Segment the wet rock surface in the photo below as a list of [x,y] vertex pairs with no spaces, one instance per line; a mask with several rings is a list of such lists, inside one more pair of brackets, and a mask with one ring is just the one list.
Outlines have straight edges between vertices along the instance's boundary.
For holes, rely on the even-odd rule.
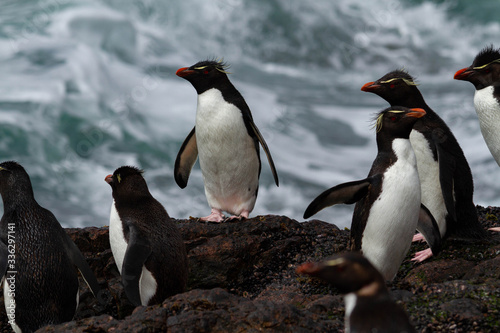
[[[332,332],[343,331],[344,301],[336,290],[320,281],[297,275],[295,271],[296,266],[307,261],[317,261],[332,254],[345,251],[348,245],[349,231],[338,229],[335,225],[316,220],[301,223],[283,216],[259,216],[251,219],[218,224],[201,222],[195,219],[177,221],[188,249],[190,276],[187,291],[169,298],[162,303],[154,306],[136,308],[127,300],[109,246],[108,229],[95,227],[65,229],[86,257],[103,290],[95,298],[82,280],[80,282],[80,306],[74,321],[42,328],[38,332]],[[405,308],[418,332],[496,332],[500,330],[500,240],[491,231],[492,239],[484,242],[472,242],[450,239],[446,241],[441,254],[422,263],[414,263],[410,260],[414,253],[425,248],[425,244],[413,244],[410,251],[394,281],[388,286],[395,300]],[[494,207],[478,208],[484,228],[499,226],[500,209]],[[11,332],[3,305],[0,309],[0,332]]]

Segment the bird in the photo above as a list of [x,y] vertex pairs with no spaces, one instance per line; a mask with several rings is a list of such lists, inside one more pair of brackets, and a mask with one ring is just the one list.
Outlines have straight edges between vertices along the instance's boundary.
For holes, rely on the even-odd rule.
[[4,213],[0,221],[0,275],[3,281],[4,301],[10,325],[15,332],[33,332],[46,325],[63,323],[72,320],[76,312],[79,301],[79,285],[78,276],[75,266],[79,269],[84,279],[96,297],[100,290],[98,282],[81,252],[62,227],[52,212],[40,206],[35,199],[29,175],[21,165],[13,160],[0,163],[0,191],[4,207]]
[[[374,82],[367,82],[361,89],[362,91],[374,93],[386,100],[392,106],[399,105],[411,108],[423,108],[426,112],[426,116],[418,120],[413,127],[410,138],[417,160],[417,166],[421,184],[422,196],[422,203],[428,208],[438,224],[442,239],[447,239],[450,235],[470,239],[482,239],[488,236],[480,224],[473,198],[474,187],[472,173],[466,158],[457,140],[449,128],[436,112],[428,106],[418,88],[414,78],[406,70],[396,70],[386,74]],[[416,253],[413,260],[420,262],[432,257],[433,250],[428,248]],[[413,241],[424,240],[423,234],[416,234]]]
[[476,112],[478,116],[481,132],[489,150],[497,163],[500,167],[500,70],[500,49],[495,49],[492,45],[482,49],[475,58],[471,66],[461,69],[454,74],[454,79],[468,81],[472,83],[476,89],[474,97],[474,104]]
[[341,184],[325,191],[312,201],[304,213],[304,218],[308,218],[325,207],[340,203],[351,204],[356,202],[351,225],[351,251],[361,251],[389,282],[393,279],[410,247],[415,229],[419,227],[427,237],[434,251],[440,251],[441,240],[436,222],[425,206],[421,204],[421,193],[415,155],[409,140],[410,131],[415,122],[427,113],[420,108],[390,107],[378,113],[376,124],[377,132],[376,137],[378,152],[366,179]]
[[344,295],[345,305],[345,332],[384,332],[389,333],[416,332],[411,324],[406,312],[393,301],[385,284],[384,278],[376,268],[360,253],[348,252],[322,260],[316,263],[309,262],[301,265],[296,269],[297,273],[321,279],[337,288]]
[[228,65],[222,61],[206,60],[197,63],[190,67],[184,67],[177,70],[176,75],[190,82],[198,93],[198,99],[195,126],[184,141],[176,158],[174,169],[174,179],[180,188],[185,188],[192,168],[198,157],[203,177],[206,197],[211,210],[211,215],[201,218],[202,221],[221,222],[226,221],[223,211],[232,214],[228,219],[240,219],[247,218],[254,207],[258,192],[261,167],[259,142],[267,157],[276,185],[279,186],[278,175],[271,154],[263,137],[255,124],[249,107],[240,93],[229,80],[227,71]]
[[115,170],[113,174],[105,176],[105,181],[111,186],[113,201],[111,208],[109,230],[110,244],[114,259],[121,276],[126,296],[134,306],[159,304],[168,297],[184,291],[186,287],[188,275],[188,262],[186,250],[181,234],[163,206],[151,195],[143,175],[143,171],[134,166],[122,166]]

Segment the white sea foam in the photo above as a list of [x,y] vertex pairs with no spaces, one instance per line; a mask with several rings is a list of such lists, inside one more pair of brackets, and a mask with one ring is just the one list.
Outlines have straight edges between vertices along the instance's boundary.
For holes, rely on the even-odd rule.
[[[478,24],[450,11],[450,7],[427,1],[411,6],[390,0],[373,2],[355,0],[303,2],[299,0],[246,2],[238,0],[164,2],[101,0],[82,2],[55,1],[59,5],[35,4],[18,4],[1,13],[0,36],[0,155],[4,160],[15,159],[24,165],[32,177],[36,196],[43,205],[52,210],[65,226],[106,225],[111,201],[111,189],[102,179],[121,165],[136,165],[146,170],[145,176],[152,192],[174,217],[203,216],[209,214],[199,167],[195,166],[186,189],[179,189],[173,179],[173,164],[180,145],[193,126],[196,109],[196,92],[188,82],[174,75],[176,70],[208,57],[222,57],[232,65],[230,79],[244,96],[271,151],[280,177],[280,188],[274,185],[265,156],[261,152],[262,170],[259,194],[253,214],[284,214],[301,221],[303,212],[312,199],[324,190],[340,183],[365,178],[376,154],[375,135],[370,122],[374,113],[388,105],[376,95],[360,92],[361,86],[402,65],[419,78],[420,87],[427,101],[449,124],[468,157],[475,179],[477,204],[497,206],[500,192],[499,170],[482,139],[472,103],[473,85],[452,80],[454,71],[469,65],[482,46],[498,41],[499,23]],[[320,212],[315,217],[348,227],[353,206],[340,205]]]

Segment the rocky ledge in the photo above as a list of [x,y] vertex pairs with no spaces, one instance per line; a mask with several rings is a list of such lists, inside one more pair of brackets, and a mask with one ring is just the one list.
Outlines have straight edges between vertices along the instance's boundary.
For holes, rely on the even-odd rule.
[[[201,222],[195,219],[177,221],[188,249],[190,272],[188,291],[169,298],[159,305],[134,308],[125,296],[109,245],[107,227],[66,230],[84,254],[101,284],[102,292],[96,299],[81,280],[80,307],[74,321],[42,328],[38,332],[304,332],[343,332],[344,303],[338,292],[326,284],[295,274],[295,267],[307,261],[315,261],[347,249],[349,230],[339,230],[335,225],[316,220],[301,223],[283,216],[259,216],[245,221],[219,224]],[[474,242],[452,239],[446,241],[441,254],[423,263],[417,264],[410,261],[413,253],[424,248],[424,244],[414,244],[394,281],[389,287],[395,300],[405,308],[418,332],[496,332],[500,330],[500,241],[495,234],[490,241]],[[500,208],[478,208],[484,228],[499,226]],[[3,306],[0,308],[1,332],[10,332]]]

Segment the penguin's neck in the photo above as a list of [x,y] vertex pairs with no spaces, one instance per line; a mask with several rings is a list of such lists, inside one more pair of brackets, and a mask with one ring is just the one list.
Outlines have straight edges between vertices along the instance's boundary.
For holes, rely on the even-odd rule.
[[411,147],[411,144],[409,138],[409,133],[408,136],[398,137],[390,137],[382,135],[377,135],[377,146],[379,154],[382,153],[394,153],[395,151],[395,145],[400,146],[404,146],[404,147],[408,146]]
[[4,195],[2,193],[2,197],[4,208],[5,213],[12,211],[23,209],[28,209],[34,206],[38,205],[34,197],[33,192],[31,188],[13,187],[8,194]]
[[220,91],[225,95],[229,95],[233,94],[237,90],[234,86],[229,80],[226,75],[226,77],[221,77],[216,80],[213,80],[209,82],[205,81],[197,82],[191,82],[196,91],[199,96],[208,90],[212,89],[216,89]]
[[408,162],[416,167],[416,158],[410,142],[409,138],[397,138],[393,140],[392,145],[392,149],[397,157],[397,158]]
[[500,136],[497,134],[500,133],[500,105],[499,100],[496,96],[500,95],[500,87],[488,86],[488,87],[475,91],[474,101],[475,109],[478,116],[481,132],[488,147],[496,161],[500,166]]

